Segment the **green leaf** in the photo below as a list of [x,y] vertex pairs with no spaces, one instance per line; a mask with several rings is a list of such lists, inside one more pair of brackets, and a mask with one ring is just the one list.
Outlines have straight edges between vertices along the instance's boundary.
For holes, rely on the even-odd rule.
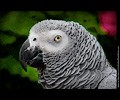
[[5,45],[14,43],[16,41],[16,37],[14,36],[8,35],[1,33],[0,34],[0,41],[1,45]]
[[5,31],[12,31],[14,33],[18,33],[16,34],[28,36],[30,28],[36,23],[46,18],[44,14],[38,11],[11,11],[5,15],[0,20],[0,30]]

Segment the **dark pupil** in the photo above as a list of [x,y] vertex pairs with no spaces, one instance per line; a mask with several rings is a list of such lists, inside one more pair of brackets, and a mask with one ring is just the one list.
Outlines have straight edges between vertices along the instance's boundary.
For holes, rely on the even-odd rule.
[[57,37],[57,39],[60,39],[60,37]]
[[36,41],[36,38],[34,38],[33,41]]

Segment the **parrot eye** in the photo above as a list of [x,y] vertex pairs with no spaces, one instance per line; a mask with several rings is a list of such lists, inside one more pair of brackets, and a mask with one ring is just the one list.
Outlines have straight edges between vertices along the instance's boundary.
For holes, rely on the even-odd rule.
[[57,35],[54,39],[54,41],[58,42],[63,38],[59,35]]
[[36,41],[36,38],[34,38],[33,41]]

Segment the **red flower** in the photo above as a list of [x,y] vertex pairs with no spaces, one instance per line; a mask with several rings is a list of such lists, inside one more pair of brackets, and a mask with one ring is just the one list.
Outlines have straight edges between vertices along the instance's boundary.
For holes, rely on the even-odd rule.
[[117,21],[116,16],[116,12],[114,11],[101,11],[103,12],[99,12],[99,16],[100,26],[103,31],[106,32],[108,36],[112,36],[111,37],[116,35],[117,31],[117,24],[116,19]]

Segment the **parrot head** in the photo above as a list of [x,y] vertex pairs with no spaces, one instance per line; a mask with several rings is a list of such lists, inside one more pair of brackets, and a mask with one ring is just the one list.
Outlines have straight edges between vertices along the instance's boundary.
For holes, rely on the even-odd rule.
[[[54,56],[59,56],[60,53],[65,51],[69,45],[70,43],[70,39],[66,33],[67,32],[65,32],[67,28],[63,29],[62,27],[64,27],[69,23],[64,24],[64,26],[62,26],[62,23],[64,23],[64,21],[50,20],[45,20],[36,24],[30,29],[30,33],[27,40],[24,42],[20,50],[19,54],[19,58],[22,66],[25,71],[27,71],[27,65],[30,65],[32,67],[43,69],[47,66],[44,64],[48,61],[44,61],[48,58],[52,58],[50,59],[56,61],[56,57]],[[60,29],[61,27],[62,29],[62,30]]]

